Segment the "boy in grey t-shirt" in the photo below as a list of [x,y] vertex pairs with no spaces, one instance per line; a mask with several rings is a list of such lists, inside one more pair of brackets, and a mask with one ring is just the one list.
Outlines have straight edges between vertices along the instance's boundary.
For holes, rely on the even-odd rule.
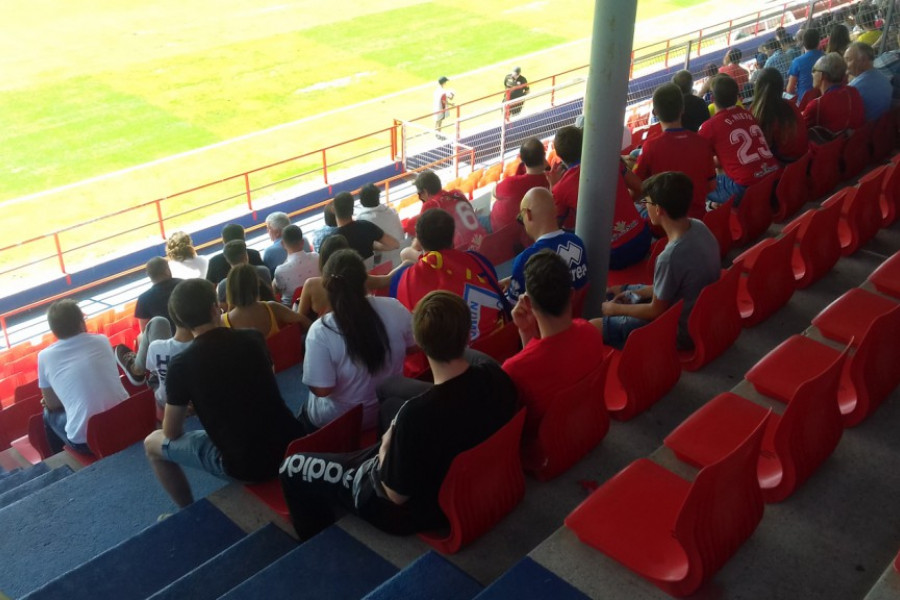
[[613,300],[602,303],[602,329],[605,344],[621,348],[631,331],[655,319],[672,305],[683,299],[684,305],[679,326],[678,348],[690,348],[693,344],[687,332],[687,319],[700,291],[708,284],[718,280],[721,268],[718,244],[714,236],[701,221],[687,217],[693,191],[693,184],[687,176],[679,172],[663,172],[648,178],[643,184],[644,200],[651,223],[659,226],[666,232],[669,242],[656,261],[653,285],[637,285],[615,286],[606,290]]

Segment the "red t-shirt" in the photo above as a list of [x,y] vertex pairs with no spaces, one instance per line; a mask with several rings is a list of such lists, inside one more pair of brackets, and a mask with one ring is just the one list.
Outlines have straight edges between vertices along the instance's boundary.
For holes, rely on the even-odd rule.
[[523,197],[529,190],[535,187],[550,188],[549,183],[545,174],[530,174],[514,175],[506,178],[497,184],[494,193],[496,200],[491,210],[490,218],[492,230],[496,232],[515,221],[520,209],[520,204]]
[[748,186],[779,168],[778,162],[774,158],[762,131],[752,114],[746,109],[737,106],[720,110],[700,127],[698,134],[710,142],[725,174],[738,184]]
[[503,362],[503,369],[515,383],[521,402],[526,408],[526,419],[523,434],[523,450],[526,455],[533,452],[539,426],[556,391],[568,383],[578,381],[601,366],[607,351],[603,344],[601,331],[584,319],[574,319],[571,327],[565,331],[547,338],[532,339],[519,353]]
[[620,170],[617,180],[617,190],[614,211],[614,216],[611,240],[611,248],[618,248],[633,239],[643,231],[644,223],[628,190],[624,177],[628,167],[620,160]]
[[580,169],[580,165],[576,165],[567,169],[560,180],[553,186],[552,191],[557,212],[557,216],[561,226],[566,229],[574,229],[576,216],[579,186]]
[[862,126],[865,121],[864,105],[861,96],[856,88],[846,85],[832,86],[821,96],[811,101],[805,108],[802,114],[806,127],[821,126],[834,133],[839,133],[849,129],[856,129]]
[[642,181],[653,175],[668,171],[679,171],[685,173],[693,183],[693,196],[688,216],[701,220],[706,211],[705,206],[706,196],[709,191],[709,182],[715,179],[716,175],[713,151],[709,142],[698,134],[683,128],[666,130],[662,135],[646,141],[638,158],[635,173]]
[[733,63],[728,65],[720,67],[718,71],[719,73],[726,74],[736,81],[738,85],[739,93],[744,91],[744,87],[749,81],[749,72],[736,63]]
[[478,220],[475,212],[470,203],[459,190],[450,191],[442,190],[423,204],[419,215],[434,208],[443,209],[453,216],[455,225],[454,244],[455,249],[470,250],[478,250],[487,232]]

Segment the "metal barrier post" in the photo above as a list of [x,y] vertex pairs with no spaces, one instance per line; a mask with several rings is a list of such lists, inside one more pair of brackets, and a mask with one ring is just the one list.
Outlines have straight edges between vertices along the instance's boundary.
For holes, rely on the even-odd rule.
[[252,202],[252,198],[250,185],[249,178],[249,172],[245,172],[244,175],[245,189],[245,193],[247,201],[248,210],[253,211]]
[[2,328],[6,349],[9,350],[12,346],[10,342],[6,320],[5,316],[0,316],[0,328]]
[[554,74],[551,79],[551,87],[552,85],[551,92],[550,103],[551,107],[555,107],[555,95],[556,79],[556,75]]
[[700,57],[702,44],[703,36],[703,30],[701,29],[698,34],[697,55],[698,59]]
[[54,241],[57,253],[58,260],[61,272],[62,273],[68,275],[66,272],[65,265],[58,232],[53,234]]
[[733,20],[729,20],[729,25],[726,44],[729,46],[731,45],[731,41],[733,26]]
[[328,176],[327,162],[326,153],[326,149],[323,148],[321,152],[322,160],[323,181],[327,185],[329,185]]
[[161,207],[161,199],[157,199],[155,202],[158,221],[161,236],[163,240],[166,240],[166,236],[163,217]]
[[887,40],[890,26],[892,22],[895,6],[895,2],[889,2],[883,28],[883,32],[880,39],[879,46],[879,53],[884,53],[886,49]]
[[692,40],[688,40],[686,48],[684,67],[685,70],[690,70],[690,62],[691,54]]

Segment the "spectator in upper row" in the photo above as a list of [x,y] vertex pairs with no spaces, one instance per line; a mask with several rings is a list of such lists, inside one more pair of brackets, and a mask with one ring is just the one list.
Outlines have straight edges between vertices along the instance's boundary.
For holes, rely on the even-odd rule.
[[[874,60],[873,66],[892,83],[892,106],[897,106],[900,102],[900,71],[900,49],[880,53]],[[897,42],[900,47],[900,32],[898,32]]]
[[168,308],[168,301],[173,289],[181,280],[172,277],[168,261],[160,257],[154,257],[149,260],[146,265],[147,276],[152,284],[150,288],[138,296],[135,306],[135,317],[139,323],[141,331],[145,329],[149,320],[155,317],[163,317],[170,320],[171,331],[175,329],[175,325],[169,317]]
[[855,88],[859,93],[863,101],[866,121],[876,121],[891,108],[892,88],[890,80],[877,70],[873,68],[875,54],[874,50],[870,45],[860,42],[854,42],[848,46],[844,55],[848,73],[851,78],[849,85]]
[[337,223],[334,211],[333,203],[330,203],[323,208],[323,217],[324,225],[314,233],[313,240],[313,247],[316,252],[320,252],[320,249],[325,239],[336,232],[337,228]]
[[803,32],[803,45],[806,51],[792,61],[788,74],[787,93],[796,95],[798,105],[807,92],[814,88],[813,79],[813,68],[817,60],[825,54],[818,48],[820,37],[818,30],[813,27]]
[[815,64],[813,82],[820,95],[809,102],[803,110],[803,117],[807,128],[820,127],[835,135],[861,127],[865,121],[864,105],[859,92],[854,88],[844,84],[846,73],[846,64],[841,56],[835,52],[821,57]]
[[[354,205],[353,195],[348,192],[342,192],[335,196],[333,204],[338,227],[335,233],[344,236],[352,249],[356,250],[363,260],[372,259],[375,251],[381,252],[397,249],[400,242],[372,222],[366,220],[358,221],[353,219]],[[374,260],[368,260],[366,265],[370,268],[374,264]]]
[[740,62],[742,58],[742,53],[740,49],[735,47],[728,50],[725,56],[723,65],[718,69],[718,73],[730,76],[738,85],[739,92],[743,91],[745,86],[749,83],[750,74],[747,70],[740,66]]
[[269,270],[273,277],[276,267],[284,262],[287,256],[286,250],[281,243],[282,233],[285,227],[290,226],[290,220],[287,214],[279,211],[268,215],[265,222],[268,236],[272,244],[265,249],[262,256],[264,264]]
[[[473,207],[466,197],[458,190],[449,191],[443,190],[439,176],[432,171],[427,170],[418,174],[415,181],[415,185],[419,199],[422,203],[420,217],[427,211],[438,208],[447,211],[453,217],[455,224],[455,230],[453,248],[478,251],[484,238],[488,233],[480,223]],[[419,245],[413,244],[418,249]]]
[[533,187],[549,188],[546,172],[545,148],[542,142],[537,138],[533,137],[525,141],[520,148],[519,156],[525,168],[525,173],[513,175],[505,178],[494,188],[490,218],[492,231],[496,232],[514,223],[519,213],[520,204],[525,193]]
[[[363,208],[357,216],[359,221],[368,221],[378,226],[388,235],[402,243],[405,236],[400,218],[396,210],[385,204],[380,204],[380,189],[372,183],[363,186],[359,194],[360,203]],[[400,253],[399,249],[382,252],[376,253],[376,262],[380,264],[389,261],[394,267],[400,263]]]
[[253,266],[246,264],[234,266],[226,279],[226,298],[229,310],[222,315],[222,325],[230,328],[255,329],[264,335],[267,339],[273,336],[283,327],[291,323],[300,323],[303,330],[308,329],[310,322],[308,318],[292,310],[280,303],[272,301],[260,301],[259,278]]
[[[245,242],[245,232],[241,225],[234,223],[229,223],[224,226],[221,233],[223,244],[223,252],[214,256],[210,259],[206,275],[207,280],[211,281],[214,285],[226,279],[230,266],[224,255],[224,245],[231,241],[238,241]],[[247,249],[245,243],[245,249],[248,257],[249,263],[255,266],[264,266],[260,253],[254,249]],[[271,279],[271,273],[269,275]]]
[[825,53],[836,52],[842,56],[851,43],[850,34],[848,29],[845,25],[838,23],[834,23],[831,27],[829,36],[824,49]]
[[[249,264],[249,255],[245,243],[241,240],[233,240],[225,244],[223,252],[230,269],[236,266],[244,264]],[[260,297],[263,301],[274,301],[275,299],[271,283],[271,276],[267,268],[262,265],[253,265],[257,273],[259,281],[258,282]],[[218,300],[224,311],[229,309],[226,298],[226,280],[224,277],[218,284],[216,288]]]
[[560,226],[565,229],[573,230],[575,226],[578,196],[583,133],[581,129],[573,126],[567,126],[558,130],[554,138],[553,145],[556,153],[561,162],[554,165],[548,175],[557,211],[557,218]]
[[783,164],[792,162],[803,156],[808,150],[808,138],[805,124],[800,110],[795,103],[783,98],[783,79],[778,70],[773,68],[764,68],[756,83],[751,111],[758,123],[775,158]]
[[275,269],[273,285],[276,292],[281,295],[281,302],[287,306],[291,306],[293,297],[297,288],[301,288],[309,278],[320,276],[319,263],[319,255],[315,252],[306,252],[303,234],[299,226],[295,225],[288,225],[283,231],[281,241],[287,253],[287,259]]
[[776,33],[776,39],[779,46],[771,56],[766,60],[765,68],[774,68],[778,70],[784,80],[788,80],[790,68],[793,60],[800,56],[801,52],[795,43],[794,39],[784,28],[780,28]]
[[718,76],[713,85],[714,100],[717,108],[716,114],[700,128],[699,135],[710,141],[722,172],[718,174],[716,188],[706,196],[712,209],[734,197],[734,206],[738,205],[748,187],[779,168],[777,163],[756,120],[750,112],[736,104],[738,99],[738,86],[734,80],[726,76]]
[[179,279],[202,278],[206,277],[209,260],[205,257],[197,255],[190,236],[185,232],[177,231],[170,236],[166,244],[166,254],[172,276]]
[[690,71],[686,70],[680,70],[673,75],[672,79],[672,83],[678,86],[682,93],[683,97],[683,112],[681,120],[683,127],[688,130],[694,132],[698,131],[703,122],[709,119],[710,117],[706,103],[699,97],[694,94],[693,89],[693,77]]
[[864,30],[856,36],[855,41],[865,43],[873,46],[878,43],[881,37],[882,33],[876,26],[877,16],[877,10],[875,6],[870,4],[862,4],[859,8],[856,15],[856,23]]

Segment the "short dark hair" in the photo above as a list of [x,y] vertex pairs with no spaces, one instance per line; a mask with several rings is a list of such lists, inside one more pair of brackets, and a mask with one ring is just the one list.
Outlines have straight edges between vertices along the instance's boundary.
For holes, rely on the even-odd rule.
[[349,219],[353,217],[354,199],[352,194],[348,192],[341,192],[336,195],[333,201],[333,205],[335,214],[338,219]]
[[525,270],[525,289],[534,306],[541,312],[556,317],[562,316],[566,312],[571,310],[570,306],[572,285],[572,279],[570,271],[566,263],[556,252],[546,248],[531,256],[526,263]]
[[416,236],[425,251],[438,251],[453,248],[455,229],[455,223],[453,217],[445,210],[436,208],[427,211],[420,215],[415,226]]
[[413,312],[413,334],[416,342],[429,358],[442,362],[447,362],[462,357],[470,337],[471,325],[471,313],[466,303],[460,296],[444,290],[435,290],[425,295],[417,304]]
[[712,85],[713,98],[714,102],[717,107],[726,108],[736,105],[738,98],[739,91],[737,82],[729,76],[724,74],[719,74],[714,79]]
[[324,268],[324,266],[332,254],[336,253],[339,250],[350,248],[349,243],[345,236],[338,234],[332,234],[325,238],[322,242],[319,248],[319,265],[320,273]]
[[690,178],[683,173],[675,171],[668,171],[651,176],[642,183],[642,193],[650,198],[653,203],[661,206],[672,219],[680,219],[685,217],[688,213],[693,196],[693,184]]
[[739,62],[742,58],[742,51],[736,47],[731,47],[726,54],[726,62],[731,63],[735,63]]
[[171,274],[167,260],[161,257],[153,257],[145,264],[147,275],[152,282],[155,283],[171,277]]
[[294,248],[301,247],[304,243],[303,233],[301,229],[298,225],[292,224],[283,229],[282,234],[282,241],[286,247]]
[[673,83],[669,83],[659,86],[654,92],[652,98],[653,109],[658,119],[662,122],[670,123],[680,119],[684,109],[684,95],[680,87]]
[[226,300],[229,306],[245,307],[255,303],[260,298],[259,283],[259,277],[255,267],[248,264],[236,266],[229,271],[226,281]]
[[62,299],[52,303],[48,308],[47,317],[48,324],[52,333],[60,340],[70,338],[83,332],[84,315],[80,308],[74,300],[70,299]]
[[533,168],[544,166],[546,154],[543,143],[537,137],[532,137],[525,141],[520,148],[520,157],[525,166]]
[[765,43],[765,47],[768,52],[774,52],[780,49],[781,44],[777,38],[774,37],[769,39]]
[[380,190],[376,185],[369,183],[362,187],[359,194],[360,203],[364,207],[371,208],[378,207],[380,200]]
[[445,76],[443,76],[438,79],[438,83],[441,85],[445,84],[445,83],[450,80]]
[[558,157],[567,164],[571,164],[580,162],[581,157],[583,133],[582,129],[572,126],[565,126],[558,130],[554,138],[554,149]]
[[182,281],[175,286],[169,299],[168,307],[169,313],[181,321],[186,328],[193,329],[212,322],[212,310],[218,303],[215,285],[205,279],[195,278]]
[[233,240],[228,242],[227,242],[223,248],[223,254],[228,264],[233,266],[243,261],[243,258],[248,256],[246,244],[243,240]]
[[439,176],[431,170],[426,170],[418,174],[414,184],[418,192],[426,191],[430,194],[436,194],[441,191],[442,185]]
[[672,78],[671,82],[679,87],[683,94],[693,94],[693,74],[688,70],[684,69],[675,73]]
[[224,226],[221,233],[222,239],[224,243],[234,240],[245,240],[245,232],[243,227],[239,224],[233,223],[229,223]]
[[336,227],[337,225],[333,204],[330,203],[324,207],[323,212],[323,217],[325,225],[331,227]]
[[817,28],[809,28],[803,32],[802,42],[805,49],[809,50],[813,50],[817,49],[820,42],[820,34]]

